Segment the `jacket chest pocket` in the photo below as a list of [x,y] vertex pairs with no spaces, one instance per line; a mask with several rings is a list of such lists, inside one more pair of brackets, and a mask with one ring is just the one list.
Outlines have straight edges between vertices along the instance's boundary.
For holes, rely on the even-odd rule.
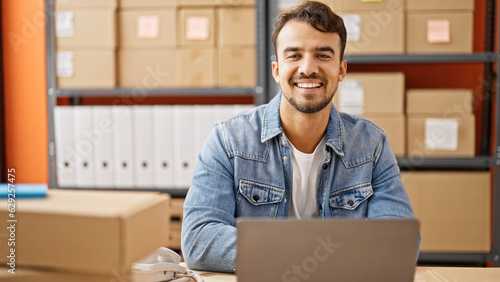
[[358,218],[362,218],[367,216],[367,199],[373,195],[373,189],[370,182],[369,183],[361,184],[355,186],[342,189],[334,192],[330,194],[329,203],[331,210],[333,216],[338,217]]
[[240,180],[237,196],[237,216],[267,217],[276,217],[279,205],[283,199],[284,195],[284,190],[280,188],[246,180]]

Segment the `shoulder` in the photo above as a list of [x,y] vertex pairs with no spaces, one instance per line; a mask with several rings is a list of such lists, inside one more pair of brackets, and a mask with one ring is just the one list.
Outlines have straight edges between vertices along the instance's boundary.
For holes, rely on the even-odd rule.
[[356,115],[343,113],[339,113],[342,126],[342,138],[343,148],[345,155],[345,161],[352,164],[364,162],[370,160],[376,160],[380,154],[382,149],[387,141],[387,137],[384,130],[366,118]]
[[345,130],[344,134],[361,134],[370,136],[375,137],[385,138],[386,134],[384,130],[380,127],[368,119],[364,117],[357,115],[339,112],[340,119]]
[[226,151],[229,156],[239,155],[258,150],[257,148],[261,144],[262,118],[265,105],[261,105],[241,112],[230,118],[216,124],[215,129],[217,135],[224,145]]

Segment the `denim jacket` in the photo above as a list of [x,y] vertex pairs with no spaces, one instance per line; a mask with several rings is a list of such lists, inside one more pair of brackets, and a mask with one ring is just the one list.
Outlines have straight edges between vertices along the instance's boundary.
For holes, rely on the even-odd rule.
[[[236,229],[234,225],[237,217],[268,217],[272,218],[285,217],[289,215],[292,181],[291,148],[282,128],[279,113],[281,92],[267,104],[260,106],[216,125],[209,135],[199,155],[199,160],[184,205],[184,214],[182,228],[182,250],[186,263],[190,268],[226,272],[236,271]],[[320,168],[316,200],[318,216],[322,218],[378,219],[383,218],[415,218],[406,192],[402,184],[400,171],[394,155],[383,130],[362,117],[338,112],[332,104],[329,121],[326,132],[326,143],[325,147],[326,159]]]

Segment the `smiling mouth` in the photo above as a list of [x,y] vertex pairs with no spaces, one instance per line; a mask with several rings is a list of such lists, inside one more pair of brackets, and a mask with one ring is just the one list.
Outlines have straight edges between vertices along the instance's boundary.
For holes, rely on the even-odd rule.
[[294,85],[297,87],[305,89],[310,89],[319,88],[323,86],[323,83],[295,83]]

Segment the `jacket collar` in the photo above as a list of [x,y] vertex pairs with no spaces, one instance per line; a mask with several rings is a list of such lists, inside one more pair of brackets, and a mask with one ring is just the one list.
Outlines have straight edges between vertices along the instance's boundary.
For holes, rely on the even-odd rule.
[[[261,142],[263,143],[275,137],[283,132],[279,112],[282,92],[280,91],[268,104],[264,109],[262,120]],[[343,125],[339,113],[333,104],[332,105],[329,121],[327,128],[325,144],[333,149],[338,155],[342,156],[344,155],[343,148],[343,140],[342,136],[343,130]]]

